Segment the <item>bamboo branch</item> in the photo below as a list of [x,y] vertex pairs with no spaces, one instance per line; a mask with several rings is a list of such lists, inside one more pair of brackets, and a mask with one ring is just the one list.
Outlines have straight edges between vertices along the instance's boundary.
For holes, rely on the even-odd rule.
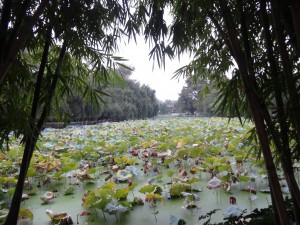
[[39,6],[34,14],[29,20],[23,27],[20,31],[21,36],[20,37],[16,37],[9,52],[3,61],[0,65],[0,84],[2,83],[11,66],[17,55],[21,49],[24,45],[32,31],[32,29],[39,17],[48,4],[49,0],[42,0],[41,4]]

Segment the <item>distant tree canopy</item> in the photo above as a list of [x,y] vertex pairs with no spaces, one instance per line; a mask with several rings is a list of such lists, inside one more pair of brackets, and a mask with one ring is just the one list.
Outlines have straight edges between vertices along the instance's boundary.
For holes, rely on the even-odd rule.
[[213,84],[206,80],[194,82],[190,77],[186,79],[186,84],[182,89],[178,99],[177,108],[178,112],[182,113],[186,113],[192,115],[196,114],[200,116],[211,116],[215,115],[216,108],[214,104],[217,98],[218,91],[214,88]]
[[133,119],[143,119],[157,116],[159,108],[158,100],[156,99],[155,90],[153,90],[146,85],[140,85],[139,82],[129,79],[130,71],[125,74],[123,71],[117,71],[124,77],[124,82],[116,84],[113,86],[99,87],[104,94],[107,94],[102,97],[103,103],[96,107],[92,102],[87,102],[80,96],[75,96],[67,98],[63,105],[62,112],[68,116],[70,120],[81,121],[89,120],[91,121],[100,120],[119,121]]

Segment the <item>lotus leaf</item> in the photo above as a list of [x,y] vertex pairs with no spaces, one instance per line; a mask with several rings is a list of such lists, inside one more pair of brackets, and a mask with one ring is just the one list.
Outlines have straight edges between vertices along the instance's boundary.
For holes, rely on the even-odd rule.
[[73,194],[75,190],[74,186],[71,186],[67,187],[64,191],[64,195],[69,195]]
[[47,192],[42,196],[40,198],[43,202],[44,204],[48,204],[50,201],[54,199],[54,193],[52,192]]
[[162,195],[153,193],[146,193],[145,201],[149,202],[153,204],[155,204],[156,200],[160,200],[163,204],[164,202],[164,197]]
[[33,214],[29,209],[25,208],[20,208],[18,218],[19,218],[18,221],[18,225],[25,224],[23,225],[28,224],[32,224],[33,218]]
[[138,191],[145,194],[146,193],[150,193],[161,194],[162,190],[162,188],[156,185],[147,185],[143,187]]
[[258,198],[257,195],[251,195],[250,197],[249,195],[249,200],[252,201],[254,201]]
[[193,178],[182,181],[183,183],[188,184],[192,184],[198,182],[198,179],[194,177]]
[[125,170],[130,171],[133,175],[138,176],[141,174],[139,170],[134,166],[126,166]]
[[1,222],[5,220],[8,214],[8,210],[6,209],[1,209],[0,212],[0,220]]
[[185,225],[186,223],[184,219],[183,221],[183,219],[173,215],[170,215],[170,225]]
[[138,187],[138,183],[136,182],[132,182],[132,183],[128,185],[129,190],[132,191],[137,185]]
[[36,195],[38,190],[38,188],[32,188],[28,191],[28,195],[31,196]]
[[201,198],[197,195],[192,193],[186,192],[181,192],[181,195],[184,197],[189,197],[191,201],[192,200],[195,201],[199,201],[200,199]]
[[180,196],[182,192],[185,192],[188,188],[187,186],[179,183],[176,183],[172,185],[170,189],[170,194],[172,197],[176,197]]
[[119,181],[125,181],[131,178],[132,177],[132,173],[129,171],[125,169],[123,170],[119,170],[116,175]]
[[229,164],[221,164],[221,165],[217,167],[218,172],[228,171],[231,167],[231,165]]
[[216,177],[213,177],[207,184],[207,188],[210,189],[216,189],[221,187],[222,183],[223,182]]
[[67,213],[63,212],[61,213],[57,213],[52,210],[48,209],[45,210],[47,211],[45,211],[47,215],[51,218],[51,220],[59,221],[60,220],[66,216],[67,216]]
[[128,211],[128,208],[123,206],[124,205],[119,204],[116,200],[113,200],[107,204],[106,205],[104,209],[104,211],[110,213],[108,214],[124,213]]
[[27,176],[30,177],[34,177],[36,175],[36,171],[35,168],[31,167],[28,169]]
[[212,165],[213,164],[219,161],[219,159],[215,157],[207,157],[206,159],[205,157],[205,162],[207,162],[207,163]]
[[116,196],[117,200],[123,200],[127,198],[129,192],[129,188],[127,187],[119,189],[116,190]]
[[237,217],[241,216],[243,212],[238,206],[234,204],[235,205],[231,205],[225,210],[224,215],[224,219],[226,219],[232,217]]
[[231,181],[231,174],[229,173],[227,173],[227,175],[222,176],[220,180],[223,182],[226,182],[230,183]]
[[140,198],[138,197],[134,197],[133,201],[133,205],[144,205],[144,201]]
[[239,181],[242,182],[247,182],[251,179],[247,176],[239,175],[241,176],[238,176]]
[[77,169],[79,166],[76,162],[70,162],[66,164],[62,167],[62,171],[66,173],[67,172]]

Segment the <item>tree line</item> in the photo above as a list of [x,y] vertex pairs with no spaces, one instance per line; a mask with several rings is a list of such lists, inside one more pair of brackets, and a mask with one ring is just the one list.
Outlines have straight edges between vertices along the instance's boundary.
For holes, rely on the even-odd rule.
[[95,121],[93,122],[102,121],[119,121],[137,119],[142,119],[151,118],[157,116],[159,109],[159,103],[156,97],[155,91],[146,85],[140,85],[140,83],[134,80],[130,79],[131,70],[122,68],[117,71],[123,79],[113,85],[106,85],[102,87],[98,87],[103,93],[100,104],[96,105],[90,101],[86,101],[81,95],[70,96],[62,101],[61,106],[58,110],[62,116],[58,117],[54,115],[50,116],[50,120],[56,121],[60,117],[63,122],[64,120],[71,121]]

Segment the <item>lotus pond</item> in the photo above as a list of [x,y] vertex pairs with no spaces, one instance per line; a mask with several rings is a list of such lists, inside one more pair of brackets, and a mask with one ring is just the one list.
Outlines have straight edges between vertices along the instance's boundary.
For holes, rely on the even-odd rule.
[[[265,168],[263,162],[252,157],[250,153],[259,147],[253,142],[246,141],[250,138],[249,130],[253,128],[252,124],[246,124],[242,127],[238,120],[231,120],[229,124],[226,118],[202,118],[171,117],[162,119],[131,121],[84,126],[69,126],[63,129],[45,129],[38,143],[38,151],[35,151],[30,167],[23,197],[20,223],[37,225],[60,224],[71,224],[66,219],[70,216],[74,224],[94,225],[105,224],[179,224],[184,221],[188,224],[202,224],[206,221],[198,218],[214,210],[218,209],[211,217],[211,222],[220,222],[226,216],[250,213],[254,208],[266,208],[271,203]],[[10,145],[10,151],[0,155],[1,189],[0,188],[1,219],[5,218],[6,210],[16,182],[23,149],[18,143],[21,140],[14,140]],[[283,179],[282,184],[283,191],[288,193]],[[234,211],[228,211],[228,206],[231,210],[234,205]]]

